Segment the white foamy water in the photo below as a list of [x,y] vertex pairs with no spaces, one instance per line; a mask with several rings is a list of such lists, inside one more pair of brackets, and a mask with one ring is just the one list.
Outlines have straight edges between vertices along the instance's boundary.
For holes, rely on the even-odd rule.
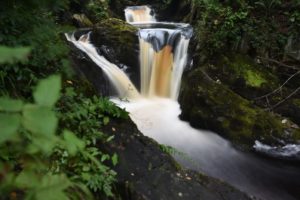
[[192,34],[192,29],[188,24],[174,23],[156,22],[153,13],[149,7],[145,6],[136,6],[132,7],[125,8],[125,16],[127,22],[139,28],[140,63],[141,93],[144,97],[156,97],[154,96],[167,97],[176,100],[179,94],[181,79],[187,60],[188,49],[190,38]]
[[76,47],[88,55],[88,57],[102,69],[105,74],[109,79],[111,84],[113,84],[114,88],[117,90],[119,97],[138,98],[139,98],[140,95],[133,83],[131,82],[125,72],[115,65],[107,60],[106,58],[98,54],[98,53],[95,47],[90,42],[90,33],[84,34],[78,39],[75,38],[74,33],[70,34],[65,34],[67,40],[74,44]]
[[272,146],[264,144],[259,141],[255,141],[255,145],[252,147],[254,147],[256,151],[260,152],[276,157],[291,158],[300,159],[300,145],[294,144],[287,144],[283,146]]
[[147,6],[134,6],[130,7],[127,7],[125,10],[125,15],[126,21],[130,23],[133,22],[155,22],[156,20],[154,14],[151,9]]

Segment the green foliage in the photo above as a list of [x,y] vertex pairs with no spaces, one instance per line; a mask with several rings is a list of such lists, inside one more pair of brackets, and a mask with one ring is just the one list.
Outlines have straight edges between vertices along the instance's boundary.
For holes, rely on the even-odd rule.
[[90,0],[87,6],[88,12],[89,10],[89,15],[91,15],[95,22],[96,21],[100,21],[109,17],[109,12],[108,14],[109,8],[109,0]]
[[249,53],[264,56],[269,56],[275,58],[281,58],[284,54],[284,48],[287,42],[289,36],[299,35],[299,18],[300,14],[299,9],[299,5],[296,1],[290,2],[286,2],[279,0],[269,0],[265,1],[259,0],[252,1],[248,0],[230,1],[200,0],[192,0],[192,11],[189,17],[195,25],[195,35],[204,52],[209,55],[222,54],[224,50],[228,51]]
[[[60,34],[70,29],[65,26],[58,25],[57,20],[56,13],[60,12],[67,7],[69,0],[57,1],[59,0],[46,0],[38,1],[30,0],[22,1],[19,0],[15,1],[0,1],[0,40],[1,44],[6,45],[6,47],[0,47],[0,64],[1,69],[0,78],[0,95],[8,94],[16,96],[30,97],[31,87],[36,83],[38,79],[46,76],[51,73],[61,71],[67,71],[68,67],[67,54],[68,56],[68,49],[65,43],[61,38]],[[13,54],[17,59],[21,58],[23,62],[12,62],[12,60],[4,63],[1,60]],[[31,61],[25,63],[26,60]],[[10,48],[12,47],[19,47],[17,48]],[[29,50],[31,50],[29,55]]]
[[[85,85],[77,83],[76,87],[69,87],[66,78],[71,78],[70,74],[68,54],[68,47],[61,34],[67,31],[71,28],[61,24],[61,18],[64,13],[72,14],[68,9],[69,3],[79,3],[72,0],[16,0],[0,2],[0,93],[0,173],[1,180],[0,185],[1,198],[8,198],[11,193],[22,199],[93,199],[91,192],[97,192],[97,196],[104,197],[113,197],[113,184],[116,178],[116,173],[109,167],[117,164],[118,158],[115,152],[105,153],[98,148],[104,143],[110,142],[113,138],[108,136],[101,132],[100,127],[109,123],[112,118],[127,117],[127,113],[119,109],[107,99],[96,97],[87,98]],[[94,11],[90,14],[98,20],[107,16],[107,10],[108,2],[98,1],[90,1],[89,8]],[[62,75],[48,76],[53,73]],[[31,92],[34,87],[33,95]],[[45,77],[49,78],[39,80]]]
[[247,84],[248,84],[253,87],[259,87],[264,83],[266,83],[266,80],[258,74],[250,70],[246,71],[246,76]]
[[[0,170],[4,177],[1,183],[1,194],[8,194],[4,191],[10,191],[18,189],[23,190],[27,199],[54,199],[53,195],[48,195],[52,193],[56,195],[61,199],[67,199],[72,194],[67,194],[65,190],[70,187],[76,187],[77,183],[70,181],[64,173],[55,173],[48,169],[49,156],[54,152],[54,147],[59,144],[67,149],[69,141],[55,134],[57,128],[58,120],[53,109],[53,104],[46,105],[30,104],[16,100],[11,100],[6,97],[1,97],[1,113],[0,117],[1,131],[0,149],[1,155],[0,166],[2,166]],[[49,95],[39,89],[46,83],[53,83],[59,86],[52,89],[54,94],[58,93],[60,89],[60,76],[53,76],[48,79],[41,81],[34,93],[40,97],[45,98]],[[15,170],[16,165],[20,167],[20,172]],[[12,146],[7,152],[7,145]],[[75,149],[76,152],[80,149]],[[51,85],[46,86],[51,87]]]
[[[70,151],[67,153],[62,150],[57,150],[56,155],[64,159],[57,159],[52,167],[57,171],[65,171],[74,180],[85,183],[92,191],[97,192],[102,191],[108,196],[112,196],[112,183],[114,182],[116,173],[103,163],[108,163],[111,165],[117,165],[117,154],[109,155],[101,151],[96,147],[103,143],[110,142],[112,138],[101,132],[100,127],[109,123],[109,117],[118,118],[128,118],[128,115],[125,111],[118,108],[106,98],[100,98],[96,96],[89,98],[85,97],[83,93],[81,93],[80,89],[69,86],[65,88],[62,96],[58,110],[61,121],[61,126],[70,130],[75,134],[77,138],[81,138],[85,143],[86,147],[85,149],[86,153],[81,155],[77,155],[70,160],[69,156],[74,153],[72,150],[74,146],[82,146],[81,142],[73,136],[69,136],[68,132],[64,132],[64,137],[71,141],[72,140],[73,146],[69,146]],[[91,156],[97,157],[99,160],[91,159]],[[89,162],[90,159],[94,162]]]
[[33,95],[36,103],[42,106],[47,106],[51,107],[54,106],[54,105],[59,98],[60,89],[59,89],[61,85],[61,79],[57,76],[52,76],[47,79],[40,82],[36,89],[36,90]]
[[164,152],[170,155],[172,155],[177,154],[175,153],[179,151],[177,150],[173,147],[161,144],[160,145],[160,149]]
[[18,61],[23,61],[27,60],[27,57],[30,51],[30,48],[26,47],[15,48],[11,48],[4,46],[0,46],[0,64],[7,63],[12,63]]
[[[116,173],[108,167],[106,163],[113,165],[117,165],[117,154],[111,156],[100,151],[96,146],[104,142],[109,142],[112,138],[107,136],[100,131],[100,127],[108,122],[109,117],[128,117],[126,112],[117,108],[110,102],[106,99],[95,97],[91,99],[83,97],[83,94],[77,95],[71,87],[66,88],[60,101],[58,102],[59,106],[54,111],[54,106],[59,98],[59,92],[61,88],[61,78],[56,75],[40,81],[33,94],[35,100],[35,104],[11,99],[4,97],[0,97],[0,124],[1,128],[0,141],[0,172],[3,176],[0,185],[1,194],[8,194],[14,191],[22,191],[22,195],[29,199],[77,199],[84,194],[86,200],[92,198],[91,194],[86,187],[95,192],[101,192],[106,196],[113,196],[112,189],[112,185],[115,180]],[[60,117],[60,124],[58,124],[58,120],[57,113]],[[47,94],[44,89],[48,89]]]

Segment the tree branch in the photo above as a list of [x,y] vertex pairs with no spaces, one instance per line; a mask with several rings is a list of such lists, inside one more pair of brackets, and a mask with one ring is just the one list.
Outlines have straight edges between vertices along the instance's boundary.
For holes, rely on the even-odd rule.
[[253,100],[258,100],[264,98],[266,98],[271,95],[281,90],[283,86],[285,86],[291,79],[299,74],[300,74],[300,71],[298,71],[291,76],[279,87],[273,91],[269,93],[259,97],[258,97]]
[[295,66],[291,66],[286,64],[270,58],[267,58],[258,56],[257,58],[270,62],[272,62],[281,66],[295,70],[299,70],[299,68]]
[[299,87],[288,96],[284,99],[279,102],[271,107],[270,110],[272,110],[277,107],[281,104],[283,103],[297,93],[300,89],[300,87]]

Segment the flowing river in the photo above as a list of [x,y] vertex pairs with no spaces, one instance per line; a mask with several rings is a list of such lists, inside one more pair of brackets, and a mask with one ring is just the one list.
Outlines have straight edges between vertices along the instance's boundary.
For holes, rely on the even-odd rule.
[[[160,143],[174,147],[181,153],[174,155],[177,161],[186,167],[225,181],[251,196],[261,199],[270,200],[295,200],[300,199],[300,168],[298,164],[262,157],[252,153],[243,152],[236,149],[227,141],[216,134],[211,132],[194,129],[186,122],[180,120],[179,116],[181,112],[177,98],[179,94],[181,78],[187,61],[187,51],[193,29],[189,24],[156,22],[154,14],[148,6],[139,6],[126,8],[125,13],[127,22],[139,28],[140,62],[140,92],[127,76],[126,72],[99,54],[94,46],[90,41],[90,33],[81,35],[78,39],[72,34],[66,34],[67,39],[83,52],[102,69],[118,93],[118,98],[111,98],[115,103],[129,112],[131,118],[143,134],[152,138]],[[125,102],[119,99],[126,99]]]

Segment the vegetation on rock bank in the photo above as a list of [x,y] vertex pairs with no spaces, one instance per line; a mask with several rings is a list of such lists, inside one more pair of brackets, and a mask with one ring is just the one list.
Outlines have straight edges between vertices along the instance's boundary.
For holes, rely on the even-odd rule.
[[[74,29],[70,15],[80,7],[84,9],[85,3],[69,0],[59,1],[53,0],[38,1],[32,0],[20,1],[1,1],[0,6],[0,40],[1,44],[0,49],[0,128],[0,184],[1,198],[10,199],[93,199],[93,193],[97,193],[97,198],[101,199],[113,196],[113,185],[116,180],[116,173],[109,166],[117,165],[118,157],[113,151],[106,152],[100,151],[97,145],[110,142],[113,138],[101,131],[101,127],[109,124],[111,118],[128,119],[127,114],[108,101],[108,99],[96,97],[96,93],[86,81],[75,76],[73,71],[70,67],[69,48],[63,38],[63,33]],[[91,15],[97,13],[93,19],[102,19],[102,1],[92,1],[87,3],[85,10],[94,10]]]

